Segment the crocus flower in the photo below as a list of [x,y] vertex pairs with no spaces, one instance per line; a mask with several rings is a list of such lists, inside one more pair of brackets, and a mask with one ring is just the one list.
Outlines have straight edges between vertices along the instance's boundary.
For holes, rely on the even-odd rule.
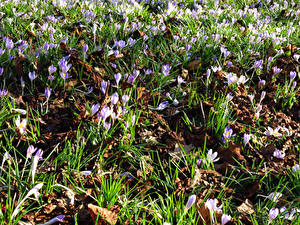
[[264,91],[262,91],[260,99],[260,104],[264,98],[265,98],[266,92]]
[[38,161],[43,159],[42,156],[43,152],[40,148],[36,153],[34,157],[33,156],[32,169],[32,181],[34,184],[34,180],[37,167],[38,163]]
[[161,102],[157,108],[154,109],[157,110],[165,110],[163,109],[167,108],[168,104],[169,105],[168,101],[163,101],[165,102]]
[[163,65],[162,68],[162,72],[164,76],[168,76],[171,68],[169,65],[170,64],[165,64],[167,65]]
[[31,159],[32,154],[38,149],[36,148],[32,145],[30,145],[27,150],[27,156],[25,156],[29,159]]
[[292,87],[290,88],[294,89],[296,87],[297,83],[295,80],[292,84]]
[[14,44],[12,40],[10,38],[6,38],[5,41],[5,45],[8,50],[10,50],[14,48]]
[[13,212],[11,216],[11,220],[12,219],[19,213],[20,209],[20,208],[25,200],[32,195],[34,195],[36,199],[38,199],[40,195],[40,193],[39,192],[43,185],[43,183],[38,183],[40,184],[35,185],[28,193],[20,202],[16,207]]
[[6,50],[4,49],[0,49],[0,56],[4,54]]
[[228,141],[227,140],[233,136],[235,136],[233,134],[233,130],[229,127],[226,126],[223,134],[223,141],[224,143]]
[[100,105],[98,104],[94,104],[93,106],[92,104],[91,111],[91,115],[92,115],[96,114],[100,107]]
[[197,166],[200,167],[202,163],[202,159],[200,158],[199,158],[196,163],[197,163]]
[[0,90],[0,98],[3,98],[7,95],[8,91],[9,90],[4,89],[2,90]]
[[283,159],[285,155],[285,153],[283,153],[279,150],[277,149],[273,152],[273,156],[279,159]]
[[118,100],[119,102],[119,97],[118,93],[115,93],[111,95],[111,104],[113,105],[117,104]]
[[99,115],[98,114],[99,119],[100,117],[104,122],[106,119],[107,118],[111,115],[112,111],[108,106],[104,106],[101,110]]
[[33,72],[29,72],[28,75],[29,78],[32,82],[35,78],[36,79],[37,76],[34,70]]
[[[293,80],[296,76],[297,75],[295,71],[290,71],[290,79]],[[1,73],[0,72],[0,74],[1,74]]]
[[221,224],[224,225],[230,221],[231,220],[231,216],[226,214],[223,214],[221,218]]
[[122,77],[121,73],[118,73],[114,75],[114,77],[116,81],[117,86],[119,86],[119,83]]
[[279,133],[280,127],[278,127],[274,129],[270,127],[266,128],[269,129],[263,133],[268,136],[280,137],[283,135]]
[[249,143],[251,136],[250,134],[246,134],[245,132],[244,137],[244,145],[247,145]]
[[25,132],[27,123],[27,119],[26,118],[21,121],[23,122],[20,122],[20,117],[18,117],[15,122],[16,125],[18,130],[19,130],[20,134],[23,134]]
[[189,210],[195,202],[196,200],[196,195],[191,195],[188,200],[184,211],[185,211],[185,212]]
[[65,59],[68,58],[68,57],[69,56],[65,57],[60,60],[59,60],[58,64],[64,74],[68,74],[67,73],[71,66],[71,64],[68,64],[67,60]]
[[217,158],[218,153],[216,152],[213,153],[212,149],[210,149],[207,154],[207,155],[206,159],[208,163],[211,163],[215,162],[219,160],[219,158]]
[[238,79],[239,78],[235,75],[237,74],[232,73],[228,73],[227,76],[227,81],[228,85],[229,85],[237,83]]
[[130,97],[128,95],[124,95],[123,94],[122,99],[123,104],[126,104],[126,101],[127,103]]
[[274,67],[273,68],[273,75],[279,74],[279,73],[283,70],[279,68],[276,66]]
[[277,208],[272,208],[269,212],[269,221],[271,221],[275,219],[278,215],[279,213],[279,209]]
[[4,68],[0,67],[0,77],[3,73],[4,71]]
[[85,44],[82,49],[84,53],[85,54],[88,50],[88,46],[89,45]]
[[63,220],[65,217],[65,215],[60,215],[58,216],[57,216],[45,223],[41,224],[42,225],[49,225],[59,222],[63,222]]
[[248,95],[248,96],[250,100],[251,104],[253,104],[253,101],[255,96],[252,94],[253,95]]
[[205,207],[207,207],[209,209],[210,215],[211,218],[213,223],[214,223],[214,218],[213,214],[216,212],[221,212],[222,210],[222,203],[218,208],[217,206],[218,200],[216,199],[208,199],[205,203]]
[[101,82],[101,91],[103,95],[104,93],[105,95],[106,91],[108,85],[108,82],[104,80]]
[[184,79],[180,76],[178,76],[177,79],[178,84],[181,85],[183,83],[185,83]]
[[52,65],[48,67],[48,69],[49,75],[54,74],[52,73],[56,72],[57,68]]
[[281,193],[277,192],[273,192],[267,196],[268,199],[272,201],[277,203],[281,197],[283,195]]
[[264,86],[266,82],[265,80],[260,80],[258,84],[259,89],[260,88]]
[[249,79],[245,79],[247,78],[243,75],[242,76],[241,75],[237,81],[237,83],[238,85],[246,83]]
[[46,89],[45,87],[45,96],[47,100],[48,100],[51,94],[51,88],[47,87]]
[[262,66],[263,60],[257,60],[259,61],[255,61],[254,64],[254,68],[260,68]]

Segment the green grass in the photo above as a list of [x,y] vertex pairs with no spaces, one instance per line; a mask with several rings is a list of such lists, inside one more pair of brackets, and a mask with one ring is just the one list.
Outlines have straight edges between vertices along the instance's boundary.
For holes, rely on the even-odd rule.
[[[37,0],[24,3],[16,1],[0,2],[0,72],[3,67],[0,84],[0,187],[0,224],[42,224],[61,214],[65,215],[62,224],[96,224],[88,213],[88,203],[103,208],[116,215],[116,224],[213,224],[212,219],[221,224],[221,215],[230,215],[233,224],[298,224],[299,218],[300,171],[293,171],[299,163],[299,142],[297,138],[299,123],[299,62],[298,1],[211,1],[178,1],[174,3],[165,1],[69,1],[45,1]],[[218,199],[217,208],[222,204],[222,209],[209,212],[207,206],[209,199]],[[27,151],[30,145],[43,151],[42,158],[38,158],[35,151],[29,158]],[[239,207],[248,200],[254,206],[243,215]],[[269,220],[269,211],[274,208],[282,209],[275,219]],[[267,198],[274,191],[282,194],[278,203]],[[268,127],[275,129],[279,127],[280,136],[265,134]],[[185,208],[191,195],[196,195],[196,201],[190,209]],[[223,143],[226,128],[232,128],[233,134]],[[277,159],[273,154],[276,149],[285,154],[283,159]],[[57,68],[50,80],[48,68],[51,64]],[[46,100],[44,88],[51,88],[51,96]],[[209,159],[209,153],[218,152],[215,162]],[[35,71],[38,77],[31,81],[27,74]],[[64,68],[70,77],[64,80],[60,74]],[[118,72],[123,76],[118,84],[113,76]],[[250,143],[244,143],[244,134],[251,134]],[[255,68],[254,63],[263,59],[262,68]],[[61,64],[63,57],[71,67],[66,69]],[[119,98],[114,105],[111,95],[118,93]],[[92,106],[98,104],[100,109],[96,112],[92,112]],[[43,184],[35,193],[31,191],[37,184]],[[274,66],[283,70],[274,76]],[[85,44],[89,47],[85,56],[82,49]],[[260,80],[265,80],[265,86],[258,87]],[[18,118],[27,124],[16,125]],[[296,213],[287,219],[287,211]],[[291,79],[289,74],[296,71],[296,77]],[[130,96],[128,101],[121,100],[124,95]],[[97,214],[98,221],[103,221],[102,215]],[[160,108],[163,102],[168,102],[165,108]],[[263,90],[267,95],[260,101]],[[126,42],[125,46],[121,46],[120,39]],[[62,41],[70,50],[63,49]],[[102,85],[107,81],[107,89]],[[251,103],[249,95],[254,95]]]

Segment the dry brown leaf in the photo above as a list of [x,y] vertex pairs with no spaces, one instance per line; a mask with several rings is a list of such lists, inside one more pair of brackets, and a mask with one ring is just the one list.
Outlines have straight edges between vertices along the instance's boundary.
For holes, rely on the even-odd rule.
[[254,206],[250,200],[248,199],[246,199],[245,202],[243,202],[238,208],[237,206],[237,210],[241,213],[245,215],[252,214],[255,212],[254,207]]
[[202,64],[202,60],[195,60],[191,61],[188,65],[188,69],[189,71],[193,71],[199,69],[200,68]]
[[117,223],[118,218],[118,214],[105,208],[100,207],[92,204],[88,204],[88,209],[94,223],[97,219],[97,215],[98,216],[98,220],[97,225],[113,225]]

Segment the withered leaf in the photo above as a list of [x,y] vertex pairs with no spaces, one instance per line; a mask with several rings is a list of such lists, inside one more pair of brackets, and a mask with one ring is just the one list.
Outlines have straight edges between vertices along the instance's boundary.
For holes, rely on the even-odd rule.
[[98,220],[97,225],[113,225],[117,223],[118,218],[118,214],[115,212],[111,211],[106,208],[103,208],[92,204],[88,204],[88,209],[93,221],[95,222],[97,220],[97,216],[98,216]]

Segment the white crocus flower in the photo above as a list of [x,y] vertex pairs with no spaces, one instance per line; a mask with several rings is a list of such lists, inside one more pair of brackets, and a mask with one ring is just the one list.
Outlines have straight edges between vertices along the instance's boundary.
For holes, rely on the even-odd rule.
[[208,163],[212,163],[217,161],[220,159],[218,158],[217,157],[218,153],[216,152],[213,153],[212,149],[210,149],[207,154],[207,161]]
[[20,121],[20,117],[18,117],[15,122],[16,125],[21,134],[23,134],[25,132],[27,123],[27,119],[23,119],[21,123]]
[[38,199],[40,195],[40,193],[39,192],[43,185],[43,183],[38,183],[40,184],[35,185],[28,193],[20,202],[15,209],[12,214],[11,219],[13,219],[19,212],[21,207],[25,200],[31,196],[32,195],[34,195],[36,199]]

